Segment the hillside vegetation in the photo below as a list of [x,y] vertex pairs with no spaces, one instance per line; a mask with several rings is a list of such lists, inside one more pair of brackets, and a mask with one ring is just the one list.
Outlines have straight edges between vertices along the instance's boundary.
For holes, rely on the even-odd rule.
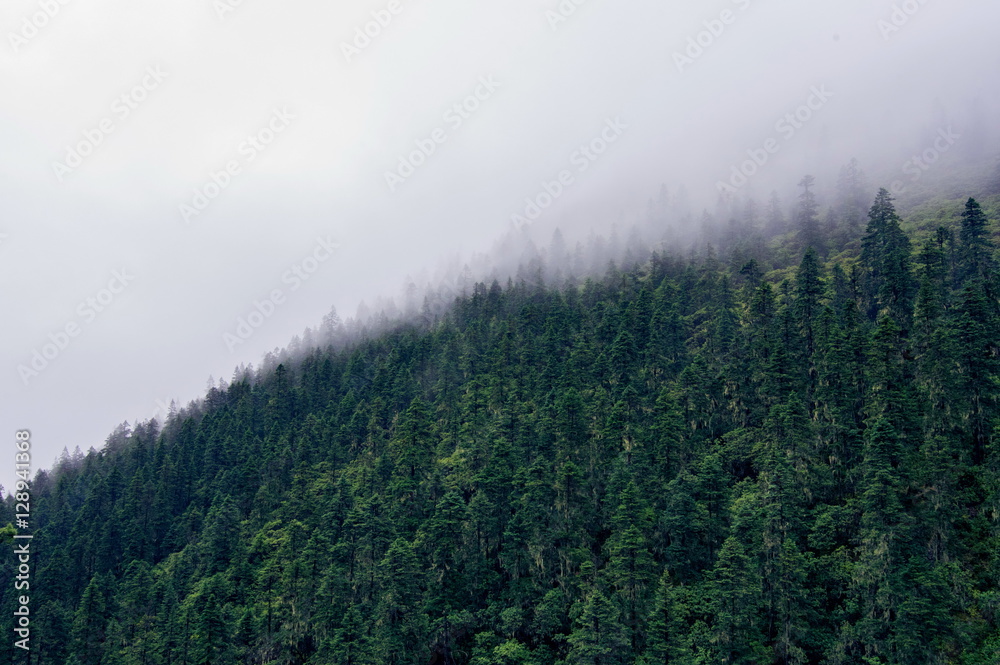
[[[339,348],[317,348],[209,391],[202,402],[177,413],[159,430],[154,421],[115,433],[106,448],[39,474],[33,486],[32,662],[79,665],[366,664],[581,664],[858,663],[995,665],[1000,659],[1000,372],[1000,282],[989,216],[975,200],[950,201],[951,215],[939,215],[940,199],[913,213],[919,225],[907,227],[884,190],[833,229],[822,225],[807,182],[790,232],[765,237],[750,220],[736,221],[715,245],[691,254],[658,252],[556,289],[538,281],[480,283],[437,321],[409,325]],[[12,635],[12,566],[6,557],[1,574],[3,633]],[[13,520],[13,503],[0,507],[0,526]],[[21,657],[6,639],[2,659]]]

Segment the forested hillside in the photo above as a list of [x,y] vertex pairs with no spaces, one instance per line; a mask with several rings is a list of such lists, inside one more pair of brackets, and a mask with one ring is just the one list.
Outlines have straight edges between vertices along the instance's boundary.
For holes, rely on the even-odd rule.
[[[849,663],[994,665],[1000,661],[1000,306],[994,219],[974,199],[946,202],[929,225],[906,226],[885,189],[833,229],[821,223],[807,182],[792,230],[780,235],[762,233],[752,212],[694,253],[657,252],[596,277],[552,288],[542,280],[479,284],[437,321],[407,326],[342,348],[317,349],[209,391],[201,405],[182,410],[162,427],[149,422],[112,436],[105,450],[63,463],[33,482],[32,662],[75,665],[332,664],[590,664]],[[12,635],[13,567],[6,556],[0,576],[3,633]],[[25,658],[5,639],[2,659]],[[13,521],[13,503],[6,503],[0,525]]]

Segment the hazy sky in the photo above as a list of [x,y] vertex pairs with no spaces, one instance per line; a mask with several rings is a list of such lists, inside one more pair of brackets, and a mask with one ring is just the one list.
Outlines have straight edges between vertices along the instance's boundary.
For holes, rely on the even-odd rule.
[[[185,402],[203,392],[207,376],[226,377],[320,320],[331,305],[350,315],[362,299],[396,294],[407,275],[435,265],[446,254],[484,250],[548,187],[558,194],[538,224],[587,225],[633,218],[662,184],[685,184],[701,205],[711,205],[717,182],[754,154],[767,159],[743,188],[761,197],[811,171],[826,177],[853,155],[882,180],[898,176],[907,152],[930,148],[939,129],[961,134],[975,122],[966,109],[979,97],[980,120],[997,118],[1000,4],[984,0],[714,0],[709,2],[633,0],[406,0],[327,3],[310,0],[4,0],[0,21],[0,278],[3,343],[0,353],[0,433],[32,429],[36,466],[48,466],[62,448],[99,446],[117,423],[153,416],[160,402]],[[238,320],[259,309],[268,315],[247,341],[234,346]],[[0,484],[12,485],[13,454],[0,464]]]

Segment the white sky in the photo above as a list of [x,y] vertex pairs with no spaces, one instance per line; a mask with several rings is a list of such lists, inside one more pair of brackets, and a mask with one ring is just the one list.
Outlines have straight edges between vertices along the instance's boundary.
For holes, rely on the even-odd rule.
[[[185,402],[203,392],[207,376],[225,377],[319,321],[332,304],[349,316],[361,300],[397,293],[406,276],[433,267],[443,255],[487,249],[546,180],[554,180],[580,145],[598,136],[608,119],[619,117],[629,128],[544,214],[566,226],[630,219],[663,184],[684,184],[708,206],[716,182],[775,132],[775,121],[808,100],[813,85],[834,93],[749,185],[759,197],[810,172],[827,175],[855,155],[870,174],[890,174],[939,122],[969,123],[965,109],[979,96],[991,120],[997,117],[1000,3],[983,1],[805,0],[587,0],[554,29],[546,15],[571,0],[400,0],[390,23],[348,62],[340,47],[390,2],[323,3],[316,0],[247,0],[219,17],[224,0],[2,0],[0,22],[0,437],[25,427],[33,431],[36,467],[49,465],[62,448],[99,446],[116,423],[154,415],[158,400]],[[230,352],[222,336],[275,288],[287,298],[245,344]],[[392,193],[383,174],[439,127],[448,139]],[[203,212],[186,223],[178,210],[234,159],[241,170]],[[80,332],[27,384],[19,372],[55,333],[75,323]],[[297,291],[282,275],[312,255],[320,236],[341,245]],[[733,14],[701,56],[678,71],[674,56],[725,10]],[[474,92],[484,76],[500,84],[459,127],[445,120],[445,111]],[[267,128],[277,108],[295,116],[251,162],[247,137]],[[122,269],[134,279],[103,311],[89,315],[86,304]],[[89,135],[101,143],[60,181],[53,166]],[[891,19],[895,5],[917,9],[897,31],[884,35],[878,21]],[[13,484],[13,453],[0,466],[0,484]],[[126,118],[121,95],[135,95]],[[936,100],[948,115],[935,118]],[[150,70],[166,74],[157,84]]]

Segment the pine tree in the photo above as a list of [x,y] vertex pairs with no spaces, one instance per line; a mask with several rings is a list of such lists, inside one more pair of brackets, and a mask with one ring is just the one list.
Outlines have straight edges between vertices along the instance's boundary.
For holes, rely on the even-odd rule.
[[760,550],[763,558],[761,571],[762,597],[777,660],[784,665],[808,662],[805,648],[811,623],[815,621],[816,613],[805,592],[809,570],[809,557],[804,554],[806,499],[817,491],[822,484],[804,475],[800,470],[821,468],[810,456],[810,423],[807,412],[797,394],[791,394],[787,403],[773,408],[765,427],[766,439],[758,447],[759,487],[756,495],[761,511],[758,530],[761,541]]
[[909,331],[912,319],[912,303],[915,287],[911,270],[911,248],[910,241],[900,227],[900,220],[892,203],[893,199],[887,190],[883,188],[878,193],[870,210],[867,232],[862,241],[861,263],[865,266],[865,295],[870,319],[875,320],[880,312],[886,312],[901,330]]
[[567,640],[570,646],[566,662],[575,665],[613,665],[626,662],[629,645],[624,628],[620,622],[618,610],[599,589],[593,589],[582,602],[581,611]]
[[363,618],[360,610],[357,605],[352,604],[344,615],[341,627],[336,630],[334,634],[321,648],[318,656],[343,665],[368,665],[376,662],[371,653],[371,638],[367,635]]
[[467,583],[464,567],[464,532],[468,514],[467,506],[459,493],[452,490],[438,501],[433,516],[426,522],[426,536],[429,553],[429,565],[432,571],[431,582],[432,595],[435,601],[430,608],[435,613],[446,614],[450,611],[457,610],[464,606],[465,598],[462,592]]
[[640,662],[644,665],[669,665],[677,661],[677,655],[683,640],[684,627],[680,617],[684,612],[677,602],[678,594],[672,582],[669,571],[665,571],[659,581],[650,613],[647,619],[647,647]]
[[996,264],[993,258],[995,248],[989,236],[988,220],[979,203],[974,198],[969,198],[961,215],[962,220],[959,238],[956,284],[960,285],[969,280],[978,280],[988,283],[994,282],[995,277]]
[[799,203],[796,213],[796,224],[802,239],[801,246],[806,249],[811,248],[819,252],[824,252],[824,243],[821,232],[818,211],[819,206],[812,188],[815,183],[815,177],[806,174],[798,184],[803,190],[799,197]]
[[629,482],[621,493],[618,506],[612,519],[613,531],[607,542],[608,562],[605,571],[606,577],[615,591],[615,598],[621,609],[623,623],[628,633],[633,654],[641,652],[644,632],[644,621],[648,611],[645,601],[648,589],[655,579],[655,565],[650,551],[648,534],[651,526],[652,515],[634,482]]
[[427,661],[428,629],[427,616],[423,613],[421,605],[420,567],[412,545],[404,539],[397,539],[392,544],[379,566],[381,593],[376,610],[375,633],[375,648],[378,661],[390,665],[419,664]]
[[866,176],[861,169],[857,159],[852,158],[850,162],[840,170],[837,186],[838,204],[840,215],[844,223],[844,237],[847,242],[856,239],[860,234],[866,210],[869,193]]
[[769,232],[773,234],[781,234],[787,232],[785,217],[782,208],[782,204],[777,191],[772,191],[767,208],[767,227]]
[[81,598],[73,619],[71,636],[74,644],[73,652],[80,660],[82,665],[99,665],[103,656],[107,623],[110,616],[105,596],[103,576],[95,575],[90,581]]
[[711,625],[711,645],[704,645],[712,662],[738,663],[743,662],[759,662],[763,654],[764,637],[758,620],[761,591],[760,579],[745,547],[736,537],[730,536],[723,543],[714,566],[709,573],[705,599],[710,609]]
[[817,328],[822,298],[824,294],[823,276],[816,251],[810,247],[806,252],[799,267],[796,278],[796,287],[795,314],[799,330],[804,342],[804,356],[803,360],[810,369],[810,374],[815,375],[812,366],[815,361]]
[[960,304],[954,311],[955,320],[953,327],[957,349],[957,361],[958,369],[956,403],[969,438],[972,464],[983,464],[990,445],[990,438],[999,416],[1000,388],[996,379],[1000,363],[997,358],[1000,353],[1000,318],[990,306],[990,300],[985,291],[985,284],[979,282],[965,287]]
[[873,332],[869,408],[862,464],[863,473],[859,497],[860,517],[860,547],[854,577],[854,600],[860,616],[856,626],[859,649],[869,659],[881,658],[892,662],[897,656],[897,627],[894,620],[908,592],[903,575],[911,534],[911,523],[903,502],[909,480],[906,471],[907,450],[915,448],[915,408],[909,355],[905,339],[892,318],[887,316],[880,319],[878,328]]
[[191,635],[191,653],[193,665],[213,665],[227,661],[229,630],[221,609],[216,590],[208,587],[190,606],[189,610],[194,616],[192,623],[194,630]]

